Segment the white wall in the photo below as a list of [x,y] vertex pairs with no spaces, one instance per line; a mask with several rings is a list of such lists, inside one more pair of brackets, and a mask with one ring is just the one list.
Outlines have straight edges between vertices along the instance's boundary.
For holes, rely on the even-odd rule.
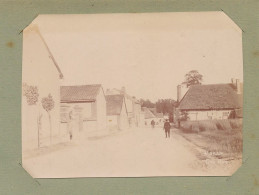
[[142,112],[140,114],[140,121],[139,126],[142,127],[145,125],[145,114],[146,113]]
[[177,100],[179,101],[183,100],[182,99],[185,95],[189,89],[190,88],[186,86],[188,85],[182,84],[180,85],[178,85],[177,88]]
[[107,118],[106,113],[106,101],[105,96],[101,88],[97,96],[96,101],[97,118],[97,129],[100,130],[105,129],[107,127],[106,123],[107,121],[106,116]]
[[119,122],[118,120],[119,124],[117,125],[119,125],[119,129],[125,129],[129,128],[129,122],[127,112],[125,105],[124,99],[123,102],[121,112],[119,118]]
[[135,119],[136,127],[141,126],[141,115],[140,117],[141,113],[141,108],[140,104],[134,103],[134,113],[135,117],[134,115]]
[[[76,132],[80,131],[80,128],[78,119],[79,119],[77,114],[75,110],[77,109],[74,109],[78,107],[82,109],[81,112],[81,120],[83,120],[83,125],[81,130],[84,131],[94,131],[98,128],[97,123],[97,110],[96,112],[97,107],[97,103],[93,102],[84,102],[80,103],[61,103],[62,108],[63,107],[67,107],[66,109],[68,113],[71,110],[73,110],[73,114],[75,122],[74,123],[74,131]],[[62,125],[62,127],[61,131],[63,132],[63,131],[67,132],[66,125]]]
[[59,111],[60,107],[59,105],[60,95],[60,85],[59,74],[54,64],[50,58],[49,59],[49,54],[45,46],[37,32],[33,31],[29,26],[23,32],[23,51],[22,74],[22,82],[28,85],[38,86],[39,98],[36,106],[32,106],[28,105],[25,96],[22,96],[22,144],[23,150],[28,150],[37,148],[38,142],[38,130],[37,119],[40,113],[42,116],[42,127],[40,136],[42,145],[50,145],[49,135],[50,137],[49,122],[48,113],[42,108],[41,99],[48,96],[48,94],[51,94],[55,102],[54,110],[50,111],[52,122],[52,136],[54,137],[59,134],[59,129],[60,121],[59,119],[60,115]]
[[128,116],[127,114],[124,100],[123,99],[122,107],[120,115],[108,115],[107,118],[107,125],[110,130],[114,130],[116,129],[123,130],[129,128],[129,123]]
[[78,106],[82,108],[82,113],[83,119],[94,118],[92,111],[92,104],[94,103],[90,102],[85,102],[81,103],[61,103],[61,106],[69,106],[68,110],[74,109],[77,105]]
[[132,113],[133,111],[133,103],[131,99],[126,97],[125,95],[125,101],[127,109],[128,112]]
[[107,117],[107,127],[111,130],[115,130],[119,129],[118,123],[119,117],[118,115],[110,115],[108,116]]
[[196,120],[201,120],[218,119],[228,119],[229,113],[230,115],[231,110],[210,110],[208,111],[188,111],[189,120],[193,121]]

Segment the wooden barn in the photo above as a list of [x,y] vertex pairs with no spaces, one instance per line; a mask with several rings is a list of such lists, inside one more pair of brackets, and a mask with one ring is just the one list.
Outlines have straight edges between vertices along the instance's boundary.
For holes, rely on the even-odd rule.
[[129,124],[127,108],[125,102],[124,96],[122,95],[107,95],[106,98],[106,102],[107,108],[106,106],[107,112],[107,124],[110,130],[111,129],[117,129],[121,130],[129,128]]
[[198,120],[223,119],[234,118],[238,118],[242,117],[243,97],[243,90],[242,83],[239,82],[239,80],[232,79],[232,83],[222,84],[198,85],[192,85],[181,100],[178,109],[178,113],[186,113],[189,119],[193,121]]

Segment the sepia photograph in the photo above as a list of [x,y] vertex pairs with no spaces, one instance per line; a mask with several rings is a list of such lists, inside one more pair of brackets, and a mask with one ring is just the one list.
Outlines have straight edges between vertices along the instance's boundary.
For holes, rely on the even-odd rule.
[[23,31],[22,68],[22,113],[22,167],[34,178],[114,177],[196,176],[231,176],[241,167],[243,150],[243,69],[242,30],[223,12],[185,12],[141,13],[38,15]]

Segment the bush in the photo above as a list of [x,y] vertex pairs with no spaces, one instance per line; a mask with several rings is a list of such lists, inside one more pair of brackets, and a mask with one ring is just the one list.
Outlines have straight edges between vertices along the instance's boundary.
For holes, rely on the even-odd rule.
[[206,130],[206,127],[202,124],[199,125],[199,130],[202,132]]
[[217,129],[219,130],[223,130],[223,129],[222,125],[218,122],[216,122]]
[[233,129],[242,128],[242,119],[231,119],[229,120],[231,128]]
[[209,131],[222,130],[229,130],[242,128],[242,119],[225,119],[223,120],[212,120],[194,121],[182,121],[181,124],[181,129],[185,131],[186,132],[201,132],[209,130]]

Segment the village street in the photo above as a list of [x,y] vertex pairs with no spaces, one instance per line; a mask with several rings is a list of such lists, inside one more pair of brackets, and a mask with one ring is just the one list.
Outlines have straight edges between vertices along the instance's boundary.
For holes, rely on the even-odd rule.
[[171,138],[165,139],[164,132],[161,127],[156,129],[148,128],[137,128],[119,132],[106,137],[93,137],[90,139],[83,139],[79,142],[69,144],[56,150],[52,150],[30,158],[24,159],[23,164],[25,169],[29,168],[32,175],[39,175],[43,178],[54,177],[60,178],[65,177],[83,177],[87,176],[102,177],[106,176],[113,177],[118,177],[129,176],[133,177],[142,176],[167,176],[204,175],[222,175],[227,174],[225,170],[218,166],[211,169],[204,165],[203,161],[197,157],[199,152],[202,153],[202,151],[186,140],[180,135],[176,133],[176,129],[171,130]]

